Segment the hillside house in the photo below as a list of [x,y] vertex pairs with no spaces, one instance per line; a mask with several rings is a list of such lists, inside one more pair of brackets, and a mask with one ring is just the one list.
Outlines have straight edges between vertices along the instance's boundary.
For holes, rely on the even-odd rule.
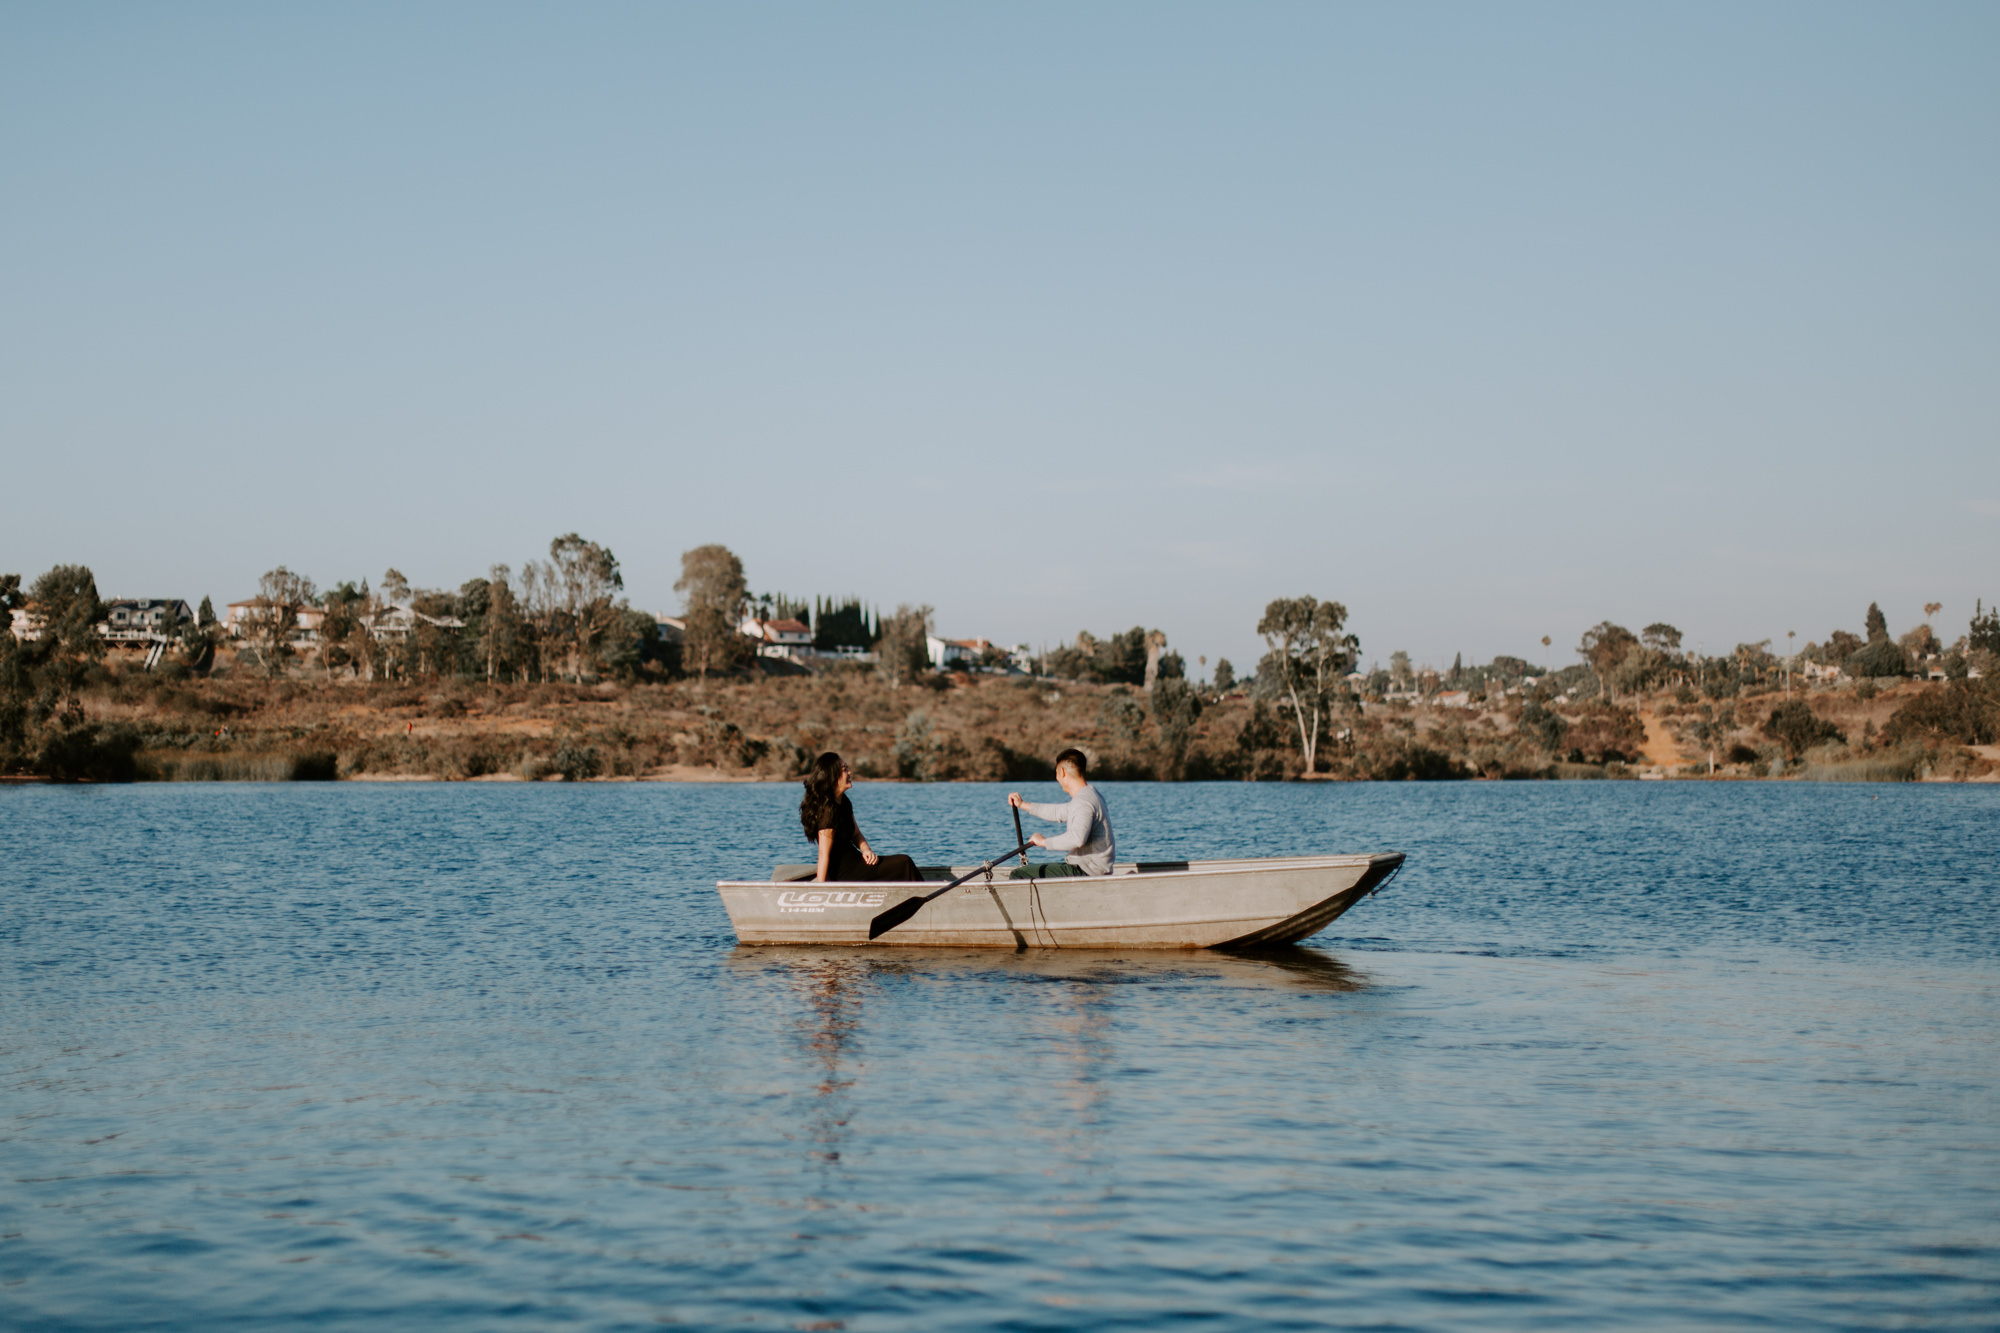
[[377,613],[369,627],[371,636],[375,639],[394,642],[405,642],[422,625],[428,625],[451,633],[464,629],[464,622],[456,617],[427,615],[406,604],[396,603]]
[[813,635],[809,626],[796,619],[762,619],[751,617],[745,619],[739,627],[740,632],[757,643],[758,656],[805,662],[814,659]]
[[112,644],[140,646],[171,636],[179,626],[194,621],[194,612],[183,599],[135,599],[117,598],[104,603],[106,616],[96,627],[98,633]]
[[[261,596],[228,604],[223,623],[229,638],[239,639],[253,633],[257,626],[283,611],[283,605]],[[296,642],[316,642],[324,614],[321,608],[308,604],[298,604],[291,608],[296,617],[297,627],[290,637]]]
[[952,640],[929,634],[926,639],[928,656],[933,668],[940,671],[976,666],[991,643],[987,639]]

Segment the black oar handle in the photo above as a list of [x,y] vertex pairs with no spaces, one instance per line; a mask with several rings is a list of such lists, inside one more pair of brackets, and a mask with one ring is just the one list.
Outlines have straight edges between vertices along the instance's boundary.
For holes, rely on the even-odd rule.
[[1010,804],[1018,841],[1023,845],[1020,854],[1022,866],[1028,865],[1028,857],[1025,849],[1029,844],[1023,833],[1019,808]]

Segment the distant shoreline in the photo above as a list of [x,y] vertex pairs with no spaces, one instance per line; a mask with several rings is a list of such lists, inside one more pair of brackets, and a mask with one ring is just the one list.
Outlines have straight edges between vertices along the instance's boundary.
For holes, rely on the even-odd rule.
[[1162,718],[1158,701],[1136,685],[957,672],[899,686],[860,668],[813,675],[623,683],[328,680],[303,673],[269,677],[234,671],[207,676],[102,669],[81,700],[99,752],[96,767],[51,776],[102,781],[622,781],[702,784],[792,782],[821,750],[838,751],[864,781],[1047,782],[1054,753],[1074,744],[1090,755],[1093,777],[1105,781],[1695,780],[2000,781],[2000,745],[1962,744],[1946,730],[1962,703],[1984,700],[1990,688],[1901,680],[1738,689],[1718,697],[1680,686],[1602,700],[1517,691],[1342,700],[1322,722],[1310,768],[1287,700],[1202,688],[1191,709],[1186,686],[1176,694],[1182,712]]

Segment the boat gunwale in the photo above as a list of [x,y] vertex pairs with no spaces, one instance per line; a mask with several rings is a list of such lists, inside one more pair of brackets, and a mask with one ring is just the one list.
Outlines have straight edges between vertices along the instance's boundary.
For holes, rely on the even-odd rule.
[[[1051,880],[1013,881],[1001,874],[1002,866],[994,866],[994,881],[1026,882],[1060,885],[1076,882],[1075,887],[1093,886],[1136,879],[1151,881],[1184,877],[1250,874],[1283,869],[1305,869],[1374,864],[1385,859],[1403,860],[1407,854],[1400,852],[1279,858],[1244,858],[1181,862],[1142,862],[1120,863],[1109,876],[1061,877]],[[864,886],[872,890],[893,887],[893,881],[819,881],[808,878],[791,880],[718,880],[717,888],[777,888],[807,883],[822,884],[827,888]],[[926,867],[950,871],[954,876],[979,870],[978,862],[968,866]],[[1139,865],[1185,864],[1187,869],[1163,870],[1139,870]]]

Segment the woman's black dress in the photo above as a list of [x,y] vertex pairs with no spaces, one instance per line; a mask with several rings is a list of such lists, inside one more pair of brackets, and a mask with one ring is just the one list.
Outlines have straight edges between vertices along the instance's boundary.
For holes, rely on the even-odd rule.
[[843,794],[822,820],[821,828],[832,828],[834,835],[828,870],[828,881],[850,882],[887,881],[919,881],[921,876],[913,860],[906,855],[879,856],[875,865],[869,865],[860,853],[858,827],[848,799]]

